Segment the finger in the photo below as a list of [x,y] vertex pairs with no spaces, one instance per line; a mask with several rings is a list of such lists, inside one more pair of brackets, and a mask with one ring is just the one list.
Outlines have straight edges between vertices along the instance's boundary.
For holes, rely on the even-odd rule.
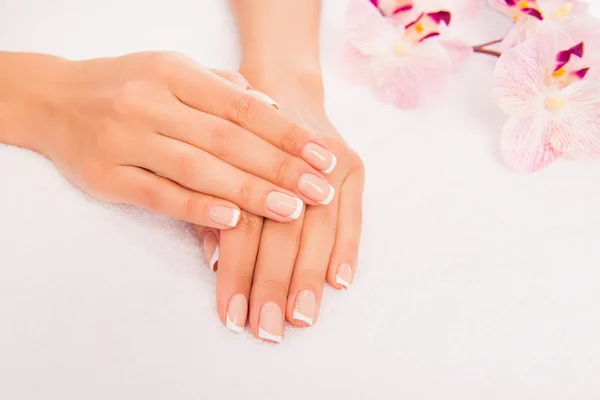
[[250,326],[255,336],[263,340],[278,343],[282,340],[285,320],[284,313],[288,291],[298,247],[300,235],[302,231],[302,218],[287,224],[283,224],[272,221],[265,221],[260,241],[260,247],[255,269],[250,300]]
[[327,280],[330,285],[338,289],[347,289],[352,282],[354,275],[357,262],[362,226],[362,201],[364,185],[364,173],[361,166],[351,172],[344,182],[340,190],[336,235],[335,244],[329,264],[327,275]]
[[272,106],[270,102],[261,100],[254,95],[236,85],[221,78],[209,71],[191,63],[179,63],[175,68],[176,72],[170,76],[170,88],[174,95],[183,103],[195,109],[210,113],[233,122],[288,153],[301,158],[320,171],[327,173],[332,172],[338,160],[327,148],[323,140],[318,137],[316,133],[287,118]]
[[338,204],[336,200],[331,204],[325,207],[307,208],[304,219],[304,227],[300,241],[299,249],[295,264],[287,301],[286,312],[287,320],[293,325],[301,327],[311,326],[317,320],[318,312],[326,279],[327,268],[334,245]]
[[164,121],[158,128],[164,135],[204,150],[222,160],[242,170],[295,193],[304,201],[312,205],[329,203],[335,192],[326,179],[306,162],[279,149],[246,130],[226,120],[186,107],[163,107]]
[[248,314],[248,299],[250,294],[254,269],[257,256],[263,223],[263,218],[243,212],[238,225],[235,229],[222,233],[220,242],[219,267],[217,271],[217,282],[216,289],[218,314],[221,320],[226,327],[235,332],[241,332],[245,328]]
[[221,231],[202,226],[195,225],[194,230],[201,241],[203,245],[203,256],[205,261],[211,270],[214,271],[218,268],[219,250],[219,240],[220,232]]
[[208,153],[198,149],[188,144],[156,134],[148,137],[135,151],[130,160],[133,164],[157,173],[195,191],[231,201],[250,213],[285,222],[298,218],[303,207],[303,201],[291,192],[287,191],[257,177],[240,170]]
[[163,177],[139,168],[127,166],[123,166],[118,169],[115,179],[111,183],[113,192],[120,193],[119,201],[146,209],[166,216],[209,227],[226,230],[236,226],[239,220],[240,212],[239,208],[233,203],[185,188]]
[[209,72],[210,71],[219,76],[234,84],[243,89],[246,90],[250,89],[250,85],[246,78],[242,74],[238,72],[209,68]]

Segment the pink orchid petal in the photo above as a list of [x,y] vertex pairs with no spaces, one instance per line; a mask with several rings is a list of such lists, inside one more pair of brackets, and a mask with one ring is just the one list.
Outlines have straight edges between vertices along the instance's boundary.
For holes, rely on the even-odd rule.
[[561,152],[553,148],[549,142],[547,133],[561,128],[554,126],[552,122],[527,117],[528,118],[513,118],[509,119],[503,128],[501,142],[501,149],[503,157],[508,167],[519,172],[534,172],[549,165],[557,159],[561,154]]
[[342,51],[339,64],[342,76],[347,80],[352,83],[361,85],[370,84],[374,70],[373,65],[374,57],[364,54],[348,43],[346,43]]
[[349,42],[360,51],[366,54],[381,54],[389,51],[400,37],[401,33],[384,17],[379,12],[368,0],[351,0],[346,16],[346,29]]
[[549,38],[540,38],[533,39],[507,51],[500,57],[496,65],[494,81],[494,93],[500,107],[509,115],[522,118],[533,113],[534,100],[543,90],[545,86],[545,71],[540,66],[540,55],[539,48],[550,45]]
[[503,40],[501,46],[502,50],[504,50],[512,48],[519,44],[523,43],[530,36],[530,32],[536,27],[532,26],[532,21],[524,20],[516,23],[513,26],[509,31]]
[[440,40],[440,44],[446,49],[450,57],[452,65],[452,70],[455,72],[463,68],[466,63],[474,53],[473,52],[473,47],[467,43],[463,41],[456,39],[448,39],[444,40]]
[[432,100],[444,89],[450,77],[451,71],[451,65],[449,55],[440,44],[435,42],[425,42],[414,47],[411,54],[388,63],[384,62],[377,66],[378,73],[375,77],[373,84],[378,95],[385,101],[393,104],[400,108],[407,109],[415,108]]
[[570,155],[578,159],[596,159],[600,158],[600,80],[593,80],[589,81],[587,79],[573,84],[565,90],[569,95],[568,99],[569,109],[568,118],[564,118],[564,123],[570,131]]

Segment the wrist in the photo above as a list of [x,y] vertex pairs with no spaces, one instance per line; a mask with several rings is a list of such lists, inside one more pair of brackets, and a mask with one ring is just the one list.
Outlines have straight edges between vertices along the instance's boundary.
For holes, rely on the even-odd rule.
[[318,64],[308,63],[301,66],[297,64],[292,66],[281,63],[259,63],[246,61],[241,64],[240,71],[249,82],[252,87],[269,95],[283,108],[298,110],[314,113],[324,113],[324,92],[321,72]]
[[48,156],[47,151],[52,142],[55,128],[52,123],[56,116],[55,98],[61,91],[56,89],[63,77],[68,61],[52,56],[40,54],[14,53],[1,53],[0,82],[0,125],[0,142],[26,148]]

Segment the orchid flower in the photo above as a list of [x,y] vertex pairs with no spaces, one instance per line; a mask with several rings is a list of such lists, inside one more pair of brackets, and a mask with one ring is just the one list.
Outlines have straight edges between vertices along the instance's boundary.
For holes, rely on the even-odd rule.
[[582,0],[489,0],[491,7],[513,18],[515,24],[503,41],[503,48],[510,48],[536,35],[551,32],[579,37],[586,36],[592,41],[600,45],[600,21],[588,14],[588,7],[586,2]]
[[511,117],[503,128],[501,144],[502,154],[508,166],[517,171],[529,172],[538,170],[550,164],[562,155],[568,154],[577,159],[587,159],[600,158],[600,61],[599,54],[586,55],[589,50],[599,50],[588,47],[585,42],[573,43],[572,39],[558,38],[554,35],[539,35],[504,53],[499,59],[495,73],[494,90],[500,106]]
[[347,15],[347,30],[349,42],[346,49],[343,65],[347,76],[355,82],[372,86],[383,100],[402,108],[414,108],[433,97],[446,85],[451,73],[451,58],[448,52],[439,42],[437,38],[451,21],[451,14],[444,10],[422,13],[404,26],[395,26],[389,19],[384,17],[368,0],[352,0]]

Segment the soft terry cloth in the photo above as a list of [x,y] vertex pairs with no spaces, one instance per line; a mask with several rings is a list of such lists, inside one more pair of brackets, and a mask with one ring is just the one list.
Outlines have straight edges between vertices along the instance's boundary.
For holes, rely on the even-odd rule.
[[[597,399],[600,395],[600,289],[600,206],[600,164],[582,164],[565,161],[535,175],[516,175],[502,165],[498,150],[500,128],[505,118],[492,102],[489,85],[494,59],[480,56],[455,81],[438,106],[408,113],[380,104],[367,90],[346,85],[335,75],[334,56],[343,42],[343,1],[327,1],[323,27],[323,48],[330,117],[365,159],[368,172],[364,241],[358,278],[346,294],[327,290],[320,319],[314,328],[288,330],[281,346],[265,345],[247,334],[235,335],[222,326],[215,314],[214,275],[203,265],[199,243],[185,224],[127,207],[106,206],[87,197],[64,181],[48,161],[27,151],[0,146],[0,398],[25,400],[166,399],[499,399]],[[234,69],[238,58],[234,25],[224,1],[194,0],[148,1],[2,0],[0,4],[0,48],[51,52],[73,58],[110,55],[152,48],[179,50],[210,66]],[[501,17],[490,15],[491,23],[474,23],[478,43],[498,37],[507,28]]]

